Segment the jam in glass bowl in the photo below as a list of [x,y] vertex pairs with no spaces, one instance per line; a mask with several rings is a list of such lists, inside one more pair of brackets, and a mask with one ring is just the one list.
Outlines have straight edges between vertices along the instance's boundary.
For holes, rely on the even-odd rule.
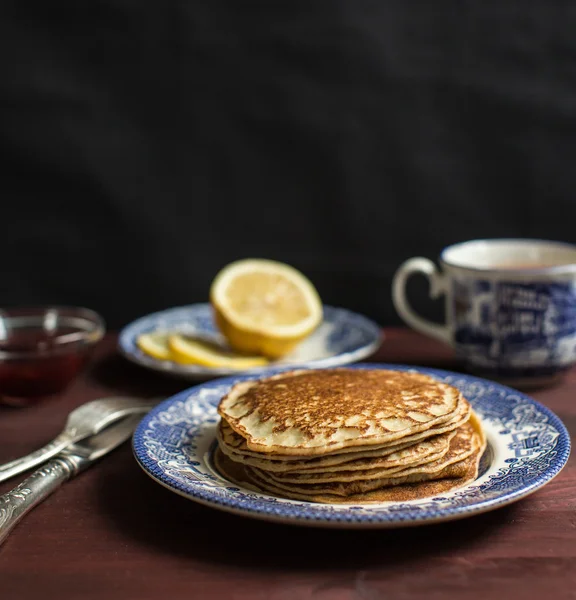
[[102,317],[93,311],[85,308],[60,306],[16,308],[0,309],[0,399],[11,404],[10,399],[28,399],[55,394],[64,390],[80,372],[88,362],[95,344],[102,339],[105,332],[105,325]]

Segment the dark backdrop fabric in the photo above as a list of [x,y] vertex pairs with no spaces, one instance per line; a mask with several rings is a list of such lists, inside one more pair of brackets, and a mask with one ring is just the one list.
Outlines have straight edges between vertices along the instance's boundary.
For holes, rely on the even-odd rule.
[[[399,323],[390,298],[391,275],[403,260],[414,255],[436,256],[444,245],[471,238],[526,236],[575,241],[576,139],[576,6],[556,0],[451,1],[447,0],[285,0],[238,3],[230,0],[132,0],[40,1],[22,0],[0,4],[1,88],[1,301],[4,305],[54,302],[86,305],[102,312],[112,328],[150,311],[207,299],[209,285],[218,268],[239,257],[266,257],[285,261],[304,271],[317,286],[324,301],[363,312],[384,324]],[[424,282],[412,285],[416,306],[426,307]]]

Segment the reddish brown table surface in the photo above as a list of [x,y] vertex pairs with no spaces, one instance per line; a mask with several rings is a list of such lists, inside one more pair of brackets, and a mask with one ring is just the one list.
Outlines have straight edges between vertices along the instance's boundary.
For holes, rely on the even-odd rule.
[[[455,599],[478,598],[576,598],[576,467],[573,460],[548,486],[516,504],[482,515],[451,523],[399,530],[357,531],[322,530],[272,524],[227,514],[187,501],[156,484],[143,473],[133,459],[127,444],[64,486],[25,517],[0,549],[0,599],[5,600],[52,598],[87,600],[156,599],[176,600],[197,598],[299,600]],[[62,426],[68,411],[86,401],[111,394],[128,393],[169,395],[187,387],[186,382],[170,380],[130,364],[116,354],[114,335],[101,344],[95,365],[62,396],[24,409],[0,408],[0,458],[2,462],[33,450],[53,437]],[[373,359],[390,362],[454,367],[449,351],[417,334],[401,329],[389,329],[381,350]],[[573,436],[576,429],[576,371],[560,386],[531,394],[562,417]],[[17,481],[0,484],[0,492],[8,491]]]

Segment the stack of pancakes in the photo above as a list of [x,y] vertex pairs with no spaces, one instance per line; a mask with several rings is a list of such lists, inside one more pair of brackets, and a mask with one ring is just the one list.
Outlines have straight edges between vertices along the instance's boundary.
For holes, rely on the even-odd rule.
[[479,461],[486,444],[483,432],[467,401],[456,388],[419,373],[375,369],[368,370],[342,369],[295,371],[256,381],[239,382],[221,401],[217,410],[222,417],[219,427],[216,466],[230,479],[281,497],[320,502],[374,502],[407,500],[434,495],[465,484],[477,477]]

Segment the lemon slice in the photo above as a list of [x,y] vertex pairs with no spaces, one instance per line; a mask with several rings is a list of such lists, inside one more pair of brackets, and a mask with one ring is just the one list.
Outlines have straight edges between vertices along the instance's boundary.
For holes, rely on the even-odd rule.
[[312,283],[300,272],[287,264],[263,259],[246,259],[231,263],[219,272],[211,285],[210,298],[214,310],[216,323],[233,348],[240,351],[261,354],[273,358],[285,355],[312,332],[322,320],[322,305],[318,294]]
[[140,334],[136,341],[137,346],[146,354],[159,360],[172,360],[172,355],[168,343],[168,334],[164,333],[153,332],[153,333]]
[[207,341],[195,339],[181,334],[173,334],[168,337],[168,345],[174,360],[182,364],[193,364],[211,367],[223,367],[240,370],[267,365],[269,361],[265,357],[259,356],[247,356],[225,351],[216,344]]

